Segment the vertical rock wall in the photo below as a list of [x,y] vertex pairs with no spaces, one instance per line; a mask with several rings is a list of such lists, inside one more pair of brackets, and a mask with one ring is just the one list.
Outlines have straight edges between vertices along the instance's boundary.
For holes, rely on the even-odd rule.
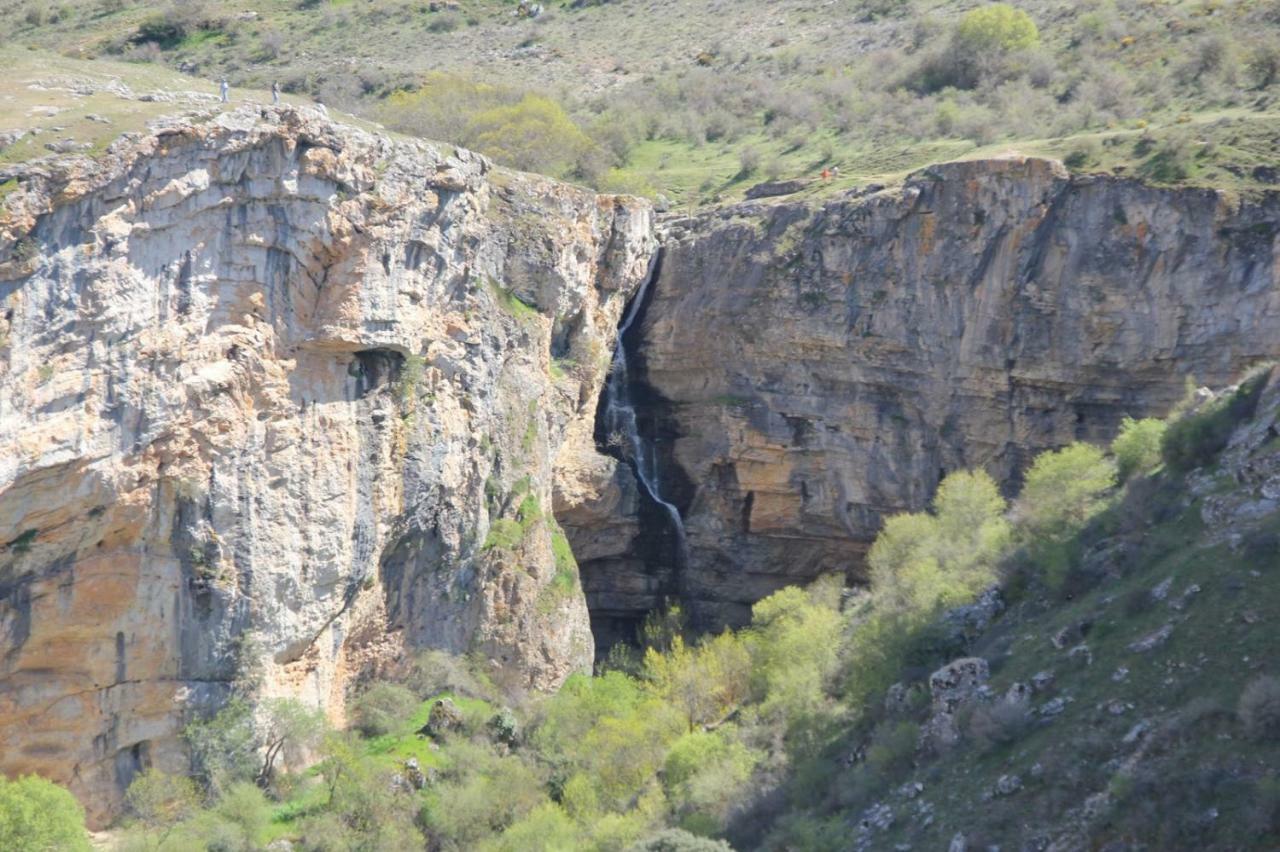
[[416,647],[479,653],[512,686],[548,688],[592,662],[587,613],[573,562],[554,555],[563,536],[551,513],[552,462],[567,432],[589,430],[621,311],[646,271],[653,244],[649,207],[494,168],[475,154],[370,135],[306,110],[244,108],[207,121],[176,123],[147,136],[123,139],[101,160],[29,165],[0,220],[0,772],[38,771],[71,785],[99,823],[140,767],[184,768],[177,732],[190,714],[215,708],[248,654],[264,666],[264,694],[296,696],[341,716],[344,690],[352,678]]
[[661,267],[631,360],[647,391],[645,427],[661,458],[663,496],[681,508],[692,548],[688,576],[679,579],[645,533],[645,501],[617,466],[597,461],[597,486],[562,512],[581,562],[589,603],[616,636],[679,588],[702,625],[743,621],[752,603],[779,587],[835,570],[859,578],[863,553],[887,514],[923,508],[946,471],[984,467],[1011,492],[1035,453],[1076,440],[1107,441],[1124,416],[1163,415],[1183,396],[1187,380],[1222,386],[1253,363],[1280,355],[1280,194],[1242,199],[1209,190],[1155,188],[1127,179],[1068,175],[1056,162],[1006,159],[940,165],[910,176],[902,187],[857,193],[826,203],[747,204],[667,224]]

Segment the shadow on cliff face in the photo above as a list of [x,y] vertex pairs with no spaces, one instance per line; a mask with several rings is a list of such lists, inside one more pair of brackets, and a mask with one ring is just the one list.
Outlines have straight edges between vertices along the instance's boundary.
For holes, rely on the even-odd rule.
[[631,541],[627,572],[634,574],[636,565],[644,576],[638,600],[633,593],[629,605],[618,607],[618,596],[612,594],[619,567],[605,560],[584,562],[581,567],[598,655],[619,642],[634,643],[646,614],[672,600],[683,603],[693,626],[699,626],[698,608],[687,591],[688,541],[683,524],[696,490],[692,480],[675,460],[673,449],[680,433],[671,402],[648,383],[644,354],[639,345],[645,320],[662,268],[662,251],[655,256],[648,279],[622,315],[618,347],[609,378],[601,394],[596,411],[594,438],[598,451],[623,463],[638,483],[637,533]]

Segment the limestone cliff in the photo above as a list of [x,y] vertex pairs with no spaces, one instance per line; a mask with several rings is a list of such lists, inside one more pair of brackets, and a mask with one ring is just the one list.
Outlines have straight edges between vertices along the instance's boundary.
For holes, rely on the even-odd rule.
[[[1186,380],[1223,385],[1253,362],[1280,354],[1280,193],[1242,201],[1215,191],[1162,189],[1115,177],[1070,176],[1056,162],[1014,158],[940,165],[913,175],[900,187],[851,194],[826,203],[747,204],[668,223],[660,267],[630,345],[643,396],[642,429],[657,449],[663,497],[679,506],[689,535],[688,565],[679,570],[662,512],[653,511],[615,461],[598,460],[596,484],[563,496],[561,516],[581,561],[588,598],[602,645],[620,636],[665,596],[682,598],[703,625],[744,619],[749,605],[780,586],[836,570],[858,577],[861,556],[886,514],[922,508],[947,470],[982,467],[1011,487],[1035,452],[1078,439],[1101,441],[1112,437],[1122,416],[1162,415],[1184,395]],[[610,453],[611,435],[595,435],[598,445]]]
[[189,714],[216,706],[247,652],[265,665],[265,694],[297,696],[339,715],[350,678],[410,649],[427,646],[480,653],[509,684],[546,688],[592,663],[588,617],[574,568],[550,511],[553,459],[568,430],[589,432],[621,310],[647,269],[654,242],[648,206],[494,168],[469,152],[392,139],[333,123],[316,110],[246,108],[121,139],[102,158],[19,166],[0,226],[0,773],[38,771],[69,784],[100,822],[138,767],[185,768],[176,733]]

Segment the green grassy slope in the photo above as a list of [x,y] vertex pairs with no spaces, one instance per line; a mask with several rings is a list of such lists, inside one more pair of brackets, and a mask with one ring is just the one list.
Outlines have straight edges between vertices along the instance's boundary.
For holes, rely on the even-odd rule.
[[[714,3],[680,0],[548,3],[538,19],[519,17],[511,0],[267,0],[173,0],[162,6],[128,0],[67,0],[54,6],[35,0],[0,0],[12,42],[79,58],[116,58],[186,70],[209,92],[224,73],[234,85],[263,90],[272,84],[410,132],[475,145],[528,168],[537,165],[468,125],[471,117],[532,90],[562,104],[587,141],[544,133],[547,147],[583,147],[550,167],[562,176],[609,188],[665,195],[680,206],[732,200],[763,179],[816,179],[824,168],[839,167],[839,179],[807,189],[819,194],[861,183],[891,181],[921,165],[957,157],[1015,152],[1064,156],[1079,170],[1136,174],[1150,181],[1247,189],[1275,184],[1280,156],[1280,11],[1264,0],[1021,0],[1016,4],[1038,26],[1039,42],[1007,52],[968,48],[959,52],[982,68],[973,79],[929,71],[947,63],[958,22],[980,4],[959,0],[787,0]],[[387,100],[395,92],[417,93],[449,115],[413,109],[414,97]],[[459,77],[496,86],[486,95],[460,94]],[[509,115],[502,132],[518,133]]]
[[[974,848],[1046,848],[1050,841],[1069,844],[1052,848],[1179,849],[1274,849],[1280,842],[1280,687],[1276,648],[1280,608],[1280,507],[1258,487],[1269,471],[1280,469],[1280,445],[1265,430],[1275,411],[1253,427],[1255,440],[1184,477],[1164,469],[1130,483],[1118,502],[1081,533],[1067,582],[1055,590],[1020,584],[1017,571],[1003,592],[1012,605],[965,652],[990,663],[989,699],[960,708],[961,741],[950,749],[915,751],[908,741],[898,761],[841,760],[867,746],[867,730],[928,724],[927,670],[904,673],[910,699],[894,710],[875,708],[859,729],[861,735],[841,741],[810,766],[811,777],[794,779],[777,849],[806,836],[821,849],[850,831],[870,848],[944,849],[958,833]],[[1022,709],[1003,715],[986,711],[1022,686],[1032,688]],[[1034,562],[1019,566],[1022,574],[1036,575]]]

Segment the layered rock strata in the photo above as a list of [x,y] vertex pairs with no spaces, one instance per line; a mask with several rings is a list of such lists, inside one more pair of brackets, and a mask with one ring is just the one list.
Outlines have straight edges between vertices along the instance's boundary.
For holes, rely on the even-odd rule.
[[178,732],[190,715],[212,709],[247,662],[262,666],[264,695],[294,696],[340,715],[350,679],[414,648],[473,652],[513,687],[549,688],[592,663],[588,617],[572,558],[550,510],[554,458],[567,432],[589,433],[621,311],[647,270],[654,242],[648,206],[498,169],[470,152],[384,137],[334,123],[314,110],[244,108],[119,140],[104,157],[21,166],[0,226],[0,773],[38,771],[70,786],[100,823],[140,767],[185,768]]
[[[940,165],[911,175],[900,188],[859,191],[826,203],[745,204],[668,224],[661,263],[633,341],[631,362],[645,402],[641,426],[658,453],[663,498],[677,504],[687,527],[690,557],[680,577],[662,523],[617,463],[599,462],[599,479],[563,516],[579,558],[598,633],[621,637],[651,608],[676,595],[704,626],[745,620],[750,604],[781,586],[835,571],[860,579],[862,555],[886,515],[923,507],[947,471],[984,467],[1011,493],[1035,453],[1076,440],[1107,441],[1124,416],[1163,415],[1184,396],[1187,382],[1226,385],[1251,364],[1280,354],[1280,193],[1242,199],[1211,190],[1157,188],[1117,177],[1072,176],[1050,160],[1012,158]],[[597,444],[608,453],[610,436],[596,434]]]

